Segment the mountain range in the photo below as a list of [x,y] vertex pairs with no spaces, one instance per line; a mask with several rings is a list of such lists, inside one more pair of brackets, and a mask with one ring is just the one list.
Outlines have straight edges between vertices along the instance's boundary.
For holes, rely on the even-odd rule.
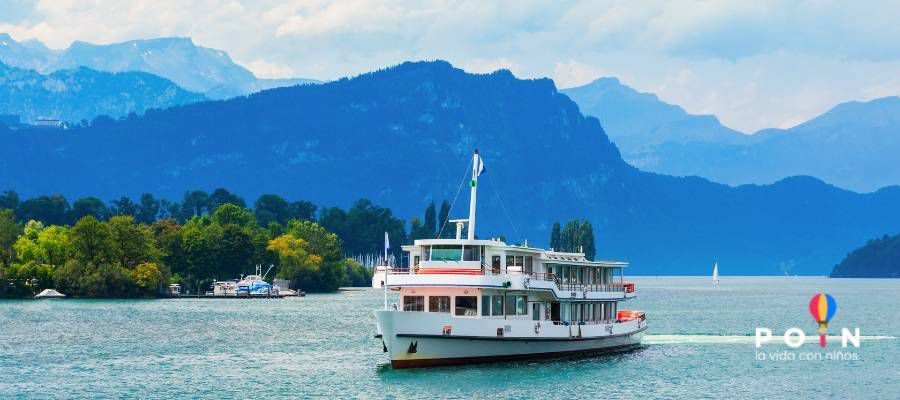
[[748,135],[726,127],[713,116],[689,114],[681,107],[663,102],[655,94],[638,92],[613,78],[602,78],[587,85],[561,91],[573,99],[584,113],[599,118],[612,140],[619,146],[628,162],[644,170],[679,176],[699,176],[731,185],[772,183],[788,176],[803,175],[815,176],[837,186],[855,191],[870,192],[885,186],[900,184],[900,131],[900,97],[887,97],[865,102],[851,102],[839,104],[824,114],[789,129],[767,129]]
[[172,81],[186,90],[202,94],[210,99],[224,99],[276,87],[319,82],[301,78],[289,79],[259,79],[250,71],[234,62],[226,52],[197,45],[189,38],[178,37],[137,40],[102,45],[76,41],[64,50],[49,49],[39,41],[31,40],[19,43],[6,33],[0,33],[0,61],[14,67],[36,70],[46,75],[55,71],[85,67],[106,72],[122,72],[139,71],[154,74]]
[[186,91],[169,80],[145,72],[124,72],[116,73],[102,72],[83,67],[56,71],[48,75],[43,75],[33,70],[16,68],[0,63],[0,114],[16,115],[25,123],[32,123],[39,118],[47,118],[73,122],[91,120],[100,114],[115,118],[134,113],[141,114],[151,108],[166,108],[176,105],[206,100],[202,95]]
[[188,189],[225,187],[250,199],[267,192],[326,205],[345,206],[363,196],[407,219],[419,213],[430,200],[454,199],[451,218],[466,215],[465,176],[473,149],[480,149],[488,171],[479,182],[479,237],[506,236],[509,241],[547,246],[553,222],[585,217],[593,223],[599,258],[622,258],[632,262],[631,274],[707,274],[715,261],[724,275],[825,274],[851,249],[885,233],[900,231],[900,186],[863,194],[843,190],[811,177],[792,177],[770,184],[732,187],[697,177],[676,177],[641,171],[625,162],[597,119],[586,115],[548,79],[520,80],[504,69],[490,74],[469,74],[441,61],[410,63],[324,84],[279,88],[227,100],[194,103],[120,120],[98,119],[91,125],[62,131],[31,129],[0,132],[0,184],[25,196],[60,192],[70,198],[95,194],[109,199],[146,192],[177,199]]

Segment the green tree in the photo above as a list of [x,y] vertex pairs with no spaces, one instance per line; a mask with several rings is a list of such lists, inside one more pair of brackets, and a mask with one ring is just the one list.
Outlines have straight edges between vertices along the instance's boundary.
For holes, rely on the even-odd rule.
[[109,263],[117,261],[116,250],[116,245],[109,227],[99,221],[94,217],[89,215],[79,220],[72,229],[70,235],[72,247],[73,255],[80,263],[85,264],[91,263],[96,264]]
[[186,271],[185,261],[185,257],[183,249],[182,232],[182,227],[173,219],[163,219],[155,222],[150,227],[154,240],[155,246],[160,252],[160,259],[164,265],[168,267],[174,274],[178,275]]
[[186,219],[195,216],[201,216],[209,212],[210,212],[210,198],[207,192],[200,190],[193,190],[185,193],[182,203],[182,217]]
[[140,198],[135,217],[137,222],[144,224],[151,224],[158,219],[161,209],[161,204],[151,193],[143,193]]
[[134,217],[127,215],[121,215],[110,218],[107,224],[111,235],[114,246],[114,254],[118,257],[119,266],[131,269],[141,263],[155,261],[160,253],[153,247],[152,234],[149,228],[145,225],[139,225],[134,223]]
[[266,226],[271,222],[277,222],[283,224],[290,218],[290,204],[282,197],[272,194],[262,194],[254,204],[255,215],[260,226]]
[[21,203],[17,210],[18,219],[23,221],[32,220],[40,221],[48,225],[63,225],[67,223],[69,218],[70,208],[68,201],[60,195],[54,195],[50,196],[41,196],[27,200]]
[[15,255],[13,247],[22,230],[21,226],[16,222],[14,213],[12,209],[0,209],[0,265],[7,266],[14,260]]
[[450,204],[447,200],[443,200],[441,204],[438,220],[437,224],[438,224],[437,228],[440,232],[440,238],[451,238],[455,236],[455,232],[454,228],[448,225],[450,208]]
[[137,265],[132,272],[132,280],[142,294],[147,295],[152,295],[157,294],[161,291],[161,287],[167,280],[159,266],[154,263],[142,263]]
[[53,267],[58,267],[64,265],[69,256],[70,246],[69,231],[68,227],[53,225],[44,229],[38,233],[37,244],[40,249],[43,263],[48,264]]
[[584,252],[585,256],[589,260],[594,260],[596,253],[596,249],[595,240],[591,223],[586,220],[582,220],[580,227],[579,242],[578,244],[580,249]]
[[116,216],[120,215],[125,216],[135,216],[138,210],[138,206],[128,197],[124,196],[116,200],[111,201],[110,211],[112,215]]
[[434,201],[431,201],[427,207],[425,211],[424,217],[423,234],[428,238],[434,238],[438,228],[437,224],[436,207]]
[[243,198],[234,194],[223,188],[217,188],[209,195],[209,204],[210,210],[214,210],[225,204],[231,204],[241,208],[246,208],[246,204]]
[[559,222],[555,222],[552,227],[550,239],[550,245],[551,249],[558,251],[562,251],[561,238],[561,227]]
[[296,201],[291,203],[289,209],[289,214],[291,219],[299,219],[313,221],[315,220],[315,215],[317,208],[317,206],[310,202],[301,200],[302,201]]
[[211,217],[213,222],[224,226],[229,224],[248,227],[256,224],[255,218],[251,211],[230,203],[227,203],[217,208],[216,208]]
[[110,211],[106,205],[99,199],[95,197],[85,197],[77,200],[73,203],[69,218],[73,223],[88,215],[92,215],[99,220],[107,220],[110,215]]
[[10,190],[5,190],[0,197],[0,209],[7,209],[14,210],[18,208],[19,204],[19,198],[18,194],[14,191]]

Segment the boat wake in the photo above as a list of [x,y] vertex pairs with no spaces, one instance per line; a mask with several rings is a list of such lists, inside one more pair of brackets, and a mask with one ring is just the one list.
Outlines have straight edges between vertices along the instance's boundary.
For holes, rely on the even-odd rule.
[[[643,339],[643,344],[740,344],[755,343],[755,337],[749,335],[745,336],[739,335],[645,335]],[[860,336],[861,341],[893,340],[898,338],[895,336]],[[783,342],[783,336],[772,336],[771,343]],[[828,341],[840,341],[842,337],[828,335]]]

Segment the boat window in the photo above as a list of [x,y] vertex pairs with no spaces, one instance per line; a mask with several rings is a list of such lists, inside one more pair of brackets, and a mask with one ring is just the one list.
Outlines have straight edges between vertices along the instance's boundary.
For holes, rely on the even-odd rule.
[[504,299],[503,295],[492,295],[491,308],[491,314],[495,316],[500,316],[504,315],[503,311]]
[[455,315],[460,316],[477,316],[477,296],[455,296]]
[[446,245],[436,245],[431,247],[431,260],[436,261],[460,261],[462,258],[462,246]]
[[506,266],[509,267],[522,267],[524,262],[524,258],[523,256],[519,256],[507,255],[506,260]]
[[479,246],[463,246],[463,261],[480,261],[480,251]]
[[424,261],[430,261],[431,257],[430,256],[431,250],[431,246],[424,246],[420,249],[422,249],[422,254],[421,254],[423,262]]
[[533,260],[532,256],[526,256],[524,259],[524,271],[527,273],[532,273],[533,271]]
[[403,311],[424,311],[424,296],[404,296],[403,301]]
[[507,295],[506,300],[507,304],[506,313],[508,315],[527,315],[527,296],[519,295]]
[[429,296],[429,312],[439,312],[450,313],[450,296]]
[[487,295],[484,295],[480,297],[482,297],[481,304],[481,315],[484,316],[490,316],[491,314],[491,296]]

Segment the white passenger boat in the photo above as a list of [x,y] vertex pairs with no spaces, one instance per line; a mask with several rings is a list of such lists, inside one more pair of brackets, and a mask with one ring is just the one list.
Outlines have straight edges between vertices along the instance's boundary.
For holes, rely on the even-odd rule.
[[[375,312],[377,323],[376,337],[380,338],[394,368],[403,368],[590,354],[628,350],[639,346],[647,324],[643,312],[619,310],[618,303],[635,297],[634,284],[623,281],[625,261],[588,261],[583,253],[562,252],[507,244],[498,239],[481,240],[475,238],[475,208],[478,177],[484,168],[477,151],[473,157],[469,218],[456,221],[456,238],[418,240],[402,249],[409,257],[411,267],[404,270],[386,269],[384,290],[400,291],[400,303],[389,307],[385,296],[385,309]],[[467,235],[463,239],[462,232],[467,224]]]

